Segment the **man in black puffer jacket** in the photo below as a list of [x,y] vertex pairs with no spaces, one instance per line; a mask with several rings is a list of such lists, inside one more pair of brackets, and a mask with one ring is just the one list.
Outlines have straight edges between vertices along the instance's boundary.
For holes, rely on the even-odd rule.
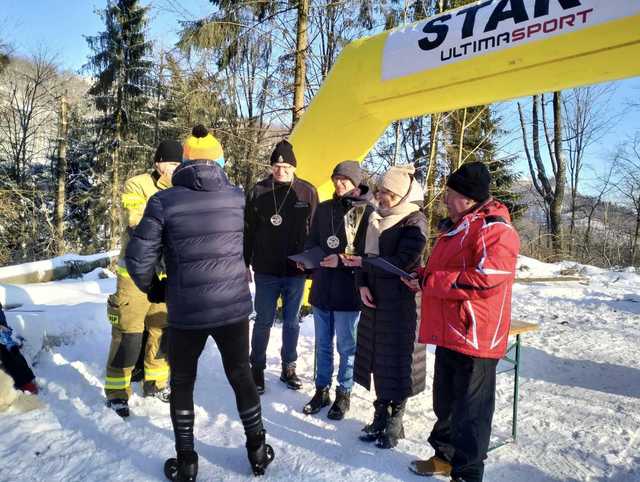
[[[145,212],[126,249],[126,262],[129,274],[139,288],[148,295],[151,301],[160,302],[166,297],[168,312],[168,335],[171,394],[170,407],[176,443],[177,461],[171,458],[165,468],[180,480],[194,480],[197,472],[197,455],[194,449],[193,433],[194,417],[193,393],[198,359],[209,336],[213,337],[220,351],[225,373],[235,393],[237,406],[245,431],[249,456],[254,472],[263,471],[272,458],[272,449],[266,445],[259,399],[249,365],[249,328],[248,315],[253,311],[243,256],[244,196],[241,190],[231,185],[222,169],[213,159],[220,161],[221,149],[216,139],[202,129],[194,129],[193,136],[187,139],[184,148],[185,162],[175,170],[172,181],[174,187],[157,193],[148,202]],[[155,267],[162,256],[165,262],[167,278],[161,281],[155,276]]]

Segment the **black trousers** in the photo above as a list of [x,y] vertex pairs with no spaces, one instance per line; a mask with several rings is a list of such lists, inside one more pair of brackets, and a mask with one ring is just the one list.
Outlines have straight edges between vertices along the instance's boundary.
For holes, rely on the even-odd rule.
[[467,482],[479,482],[483,480],[484,465],[489,445],[495,402],[496,369],[498,360],[468,356],[442,347],[437,347],[436,352],[433,388],[433,405],[437,420],[428,439],[435,451],[437,456],[449,462],[452,466],[452,477],[461,477]]
[[5,371],[13,378],[15,387],[20,388],[24,385],[34,380],[35,376],[33,372],[17,346],[7,349],[4,345],[0,345],[0,360]]
[[198,359],[210,335],[214,339],[221,354],[222,362],[226,376],[235,394],[237,408],[247,434],[251,434],[263,429],[260,400],[253,379],[249,362],[249,322],[248,320],[220,327],[202,330],[184,330],[168,327],[168,353],[171,370],[170,384],[171,388],[170,408],[176,443],[177,453],[194,450],[193,435],[194,412],[193,391],[197,373]]

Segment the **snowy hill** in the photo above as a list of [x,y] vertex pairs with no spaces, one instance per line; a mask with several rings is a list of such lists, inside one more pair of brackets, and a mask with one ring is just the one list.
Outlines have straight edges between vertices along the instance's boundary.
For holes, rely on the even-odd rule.
[[[518,442],[489,453],[485,481],[640,481],[640,275],[633,272],[614,272],[579,266],[580,273],[591,281],[588,285],[577,282],[517,284],[514,289],[514,317],[540,324],[540,331],[523,335]],[[12,412],[0,413],[0,481],[161,481],[163,460],[173,455],[173,435],[167,405],[135,395],[132,400],[132,416],[125,422],[104,406],[104,368],[110,337],[110,326],[106,318],[105,298],[115,289],[115,278],[102,279],[94,272],[81,280],[0,287],[0,301],[23,305],[7,313],[9,323],[28,337],[27,353],[33,357],[46,409],[19,415]],[[262,400],[267,435],[277,454],[264,480],[365,481],[426,480],[411,474],[406,467],[412,459],[432,455],[426,438],[434,421],[429,390],[409,400],[405,424],[407,436],[395,450],[383,451],[357,440],[360,429],[372,416],[372,394],[356,386],[348,418],[337,423],[326,419],[326,409],[316,416],[305,416],[300,411],[313,393],[313,322],[306,318],[301,329],[298,370],[306,384],[301,392],[288,391],[278,380],[280,329],[277,324],[272,333],[267,372],[267,391]],[[253,481],[246,458],[243,433],[215,345],[210,341],[200,360],[196,393],[196,447],[200,455],[200,480]],[[512,375],[499,375],[494,433],[500,436],[510,433]],[[567,264],[552,265],[521,257],[519,264],[522,276],[545,277],[558,274]],[[433,374],[433,354],[428,355],[428,379]]]

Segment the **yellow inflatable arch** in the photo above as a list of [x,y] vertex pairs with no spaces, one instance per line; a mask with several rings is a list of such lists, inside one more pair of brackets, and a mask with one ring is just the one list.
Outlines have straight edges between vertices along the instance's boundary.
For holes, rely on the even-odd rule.
[[323,199],[332,194],[330,175],[335,163],[347,159],[362,160],[389,124],[394,120],[430,113],[440,112],[588,84],[640,75],[640,0],[482,0],[411,25],[352,42],[342,52],[321,88],[293,131],[290,139],[299,160],[298,174],[316,185]]

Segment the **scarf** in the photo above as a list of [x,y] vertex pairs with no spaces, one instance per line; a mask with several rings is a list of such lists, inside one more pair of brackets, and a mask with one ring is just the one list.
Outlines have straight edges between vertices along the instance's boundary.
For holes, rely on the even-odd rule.
[[379,245],[379,240],[382,233],[397,224],[410,214],[421,209],[415,204],[409,201],[405,198],[398,204],[391,208],[379,208],[370,215],[367,230],[365,242],[365,254],[370,255],[379,256],[380,252]]

